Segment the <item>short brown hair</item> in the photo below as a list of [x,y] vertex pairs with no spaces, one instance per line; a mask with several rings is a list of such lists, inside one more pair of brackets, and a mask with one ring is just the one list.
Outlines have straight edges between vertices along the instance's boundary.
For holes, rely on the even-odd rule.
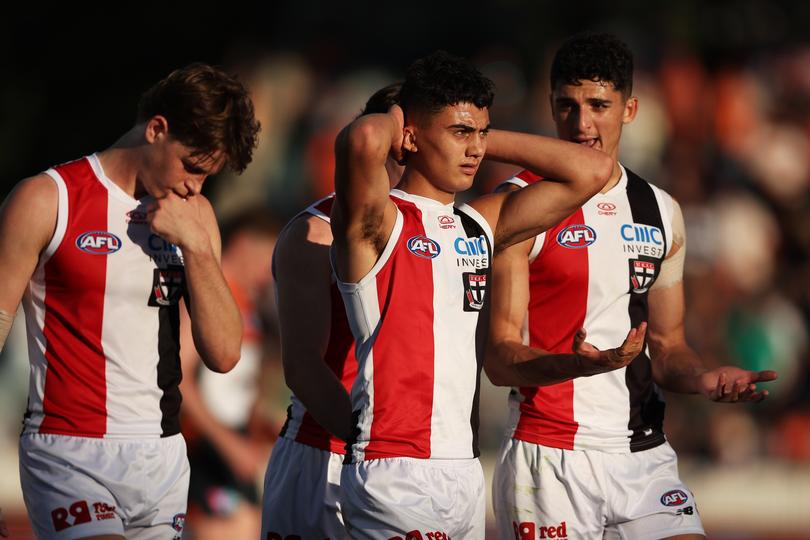
[[164,116],[168,122],[170,135],[176,140],[194,150],[196,155],[212,155],[219,151],[223,151],[226,166],[238,173],[242,172],[250,162],[257,143],[257,137],[260,127],[255,118],[253,104],[245,87],[235,78],[215,67],[201,63],[194,63],[174,71],[143,94],[138,105],[137,122],[144,122],[156,115]]

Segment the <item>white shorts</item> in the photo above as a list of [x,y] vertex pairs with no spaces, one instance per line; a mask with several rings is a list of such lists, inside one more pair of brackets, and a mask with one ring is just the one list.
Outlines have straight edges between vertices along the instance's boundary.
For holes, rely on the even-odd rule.
[[401,458],[389,458],[365,461],[343,467],[341,500],[346,524],[352,538],[394,540],[482,540],[485,533],[485,496],[483,471],[477,459],[452,460]]
[[653,540],[681,534],[705,534],[693,495],[679,479],[676,455],[668,443],[640,452],[621,454],[587,450],[565,450],[509,439],[502,447],[493,480],[493,505],[501,538],[527,539],[552,538]]
[[20,475],[24,499],[33,528],[38,538],[68,540],[106,534],[118,535],[140,540],[171,540],[180,539],[185,519],[189,472],[185,441],[180,434],[166,438],[130,439],[106,439],[47,434],[22,434],[20,441]]
[[296,442],[282,437],[274,446],[265,476],[262,506],[262,526],[261,539],[266,540],[284,540],[289,537],[305,539],[318,539],[341,540],[350,538],[345,530],[338,499],[343,456]]

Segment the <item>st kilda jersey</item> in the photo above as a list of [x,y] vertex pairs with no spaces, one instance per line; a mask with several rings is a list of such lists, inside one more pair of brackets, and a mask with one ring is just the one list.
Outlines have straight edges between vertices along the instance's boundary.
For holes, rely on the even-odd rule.
[[[602,350],[619,346],[631,328],[648,319],[647,295],[672,245],[672,198],[666,193],[623,167],[621,180],[608,193],[596,195],[557,226],[537,236],[530,254],[530,295],[524,339],[531,346],[557,353],[571,353],[574,334],[581,326],[587,330],[587,341]],[[591,449],[619,453],[649,449],[665,441],[662,428],[664,409],[663,396],[653,381],[647,344],[628,367],[595,376],[578,378],[551,386],[514,388],[510,394],[512,436],[518,440],[564,449]],[[506,181],[522,187],[542,179],[527,170]]]
[[134,200],[105,175],[95,154],[45,171],[58,187],[58,216],[54,235],[42,255],[23,298],[31,368],[28,406],[24,422],[24,432],[91,437],[158,437],[179,433],[178,415],[180,406],[179,304],[186,291],[182,252],[177,247],[151,232],[146,219],[146,205],[152,197]]
[[478,405],[484,316],[478,317],[487,309],[493,234],[485,219],[468,205],[445,204],[395,189],[390,194],[398,210],[395,225],[383,252],[371,271],[357,283],[338,282],[356,344],[358,374],[351,393],[355,424],[348,460],[355,462],[372,459],[396,457],[463,459],[477,456]]
[[[330,325],[329,340],[324,356],[324,361],[342,384],[349,393],[357,373],[357,363],[354,353],[354,339],[349,327],[343,302],[332,273],[333,278],[330,288]],[[319,449],[336,453],[345,454],[345,442],[331,434],[317,423],[297,397],[293,394],[287,412],[287,419],[279,436]],[[329,223],[334,193],[310,206],[293,219],[291,223],[302,215],[312,215]],[[272,266],[275,268],[275,258]]]

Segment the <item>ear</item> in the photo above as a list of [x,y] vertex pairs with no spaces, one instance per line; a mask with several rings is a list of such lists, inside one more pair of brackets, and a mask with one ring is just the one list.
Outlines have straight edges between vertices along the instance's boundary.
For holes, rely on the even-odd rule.
[[413,125],[408,125],[403,128],[403,137],[402,148],[408,152],[414,153],[418,151],[416,143],[416,134],[415,129]]
[[155,115],[148,120],[145,127],[145,131],[144,135],[147,142],[151,144],[164,137],[168,136],[168,121],[163,115]]
[[638,100],[636,96],[631,96],[626,100],[623,114],[622,123],[627,124],[631,123],[635,118],[637,114],[638,110]]

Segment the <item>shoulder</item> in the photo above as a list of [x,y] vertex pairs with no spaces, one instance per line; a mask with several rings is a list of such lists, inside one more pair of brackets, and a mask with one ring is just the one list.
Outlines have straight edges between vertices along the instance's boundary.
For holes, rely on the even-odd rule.
[[54,179],[45,172],[37,175],[24,179],[17,184],[4,203],[4,207],[19,207],[25,210],[30,217],[39,219],[52,214],[55,218],[58,205],[58,188]]
[[294,249],[295,246],[307,242],[324,245],[331,245],[333,240],[330,224],[327,220],[308,212],[303,212],[291,220],[284,228],[278,240],[278,249],[287,248]]
[[53,178],[44,173],[24,179],[18,183],[2,205],[2,224],[4,229],[11,231],[25,231],[25,239],[36,243],[38,248],[44,248],[50,239],[54,231],[56,223],[59,203],[59,194],[57,185]]

